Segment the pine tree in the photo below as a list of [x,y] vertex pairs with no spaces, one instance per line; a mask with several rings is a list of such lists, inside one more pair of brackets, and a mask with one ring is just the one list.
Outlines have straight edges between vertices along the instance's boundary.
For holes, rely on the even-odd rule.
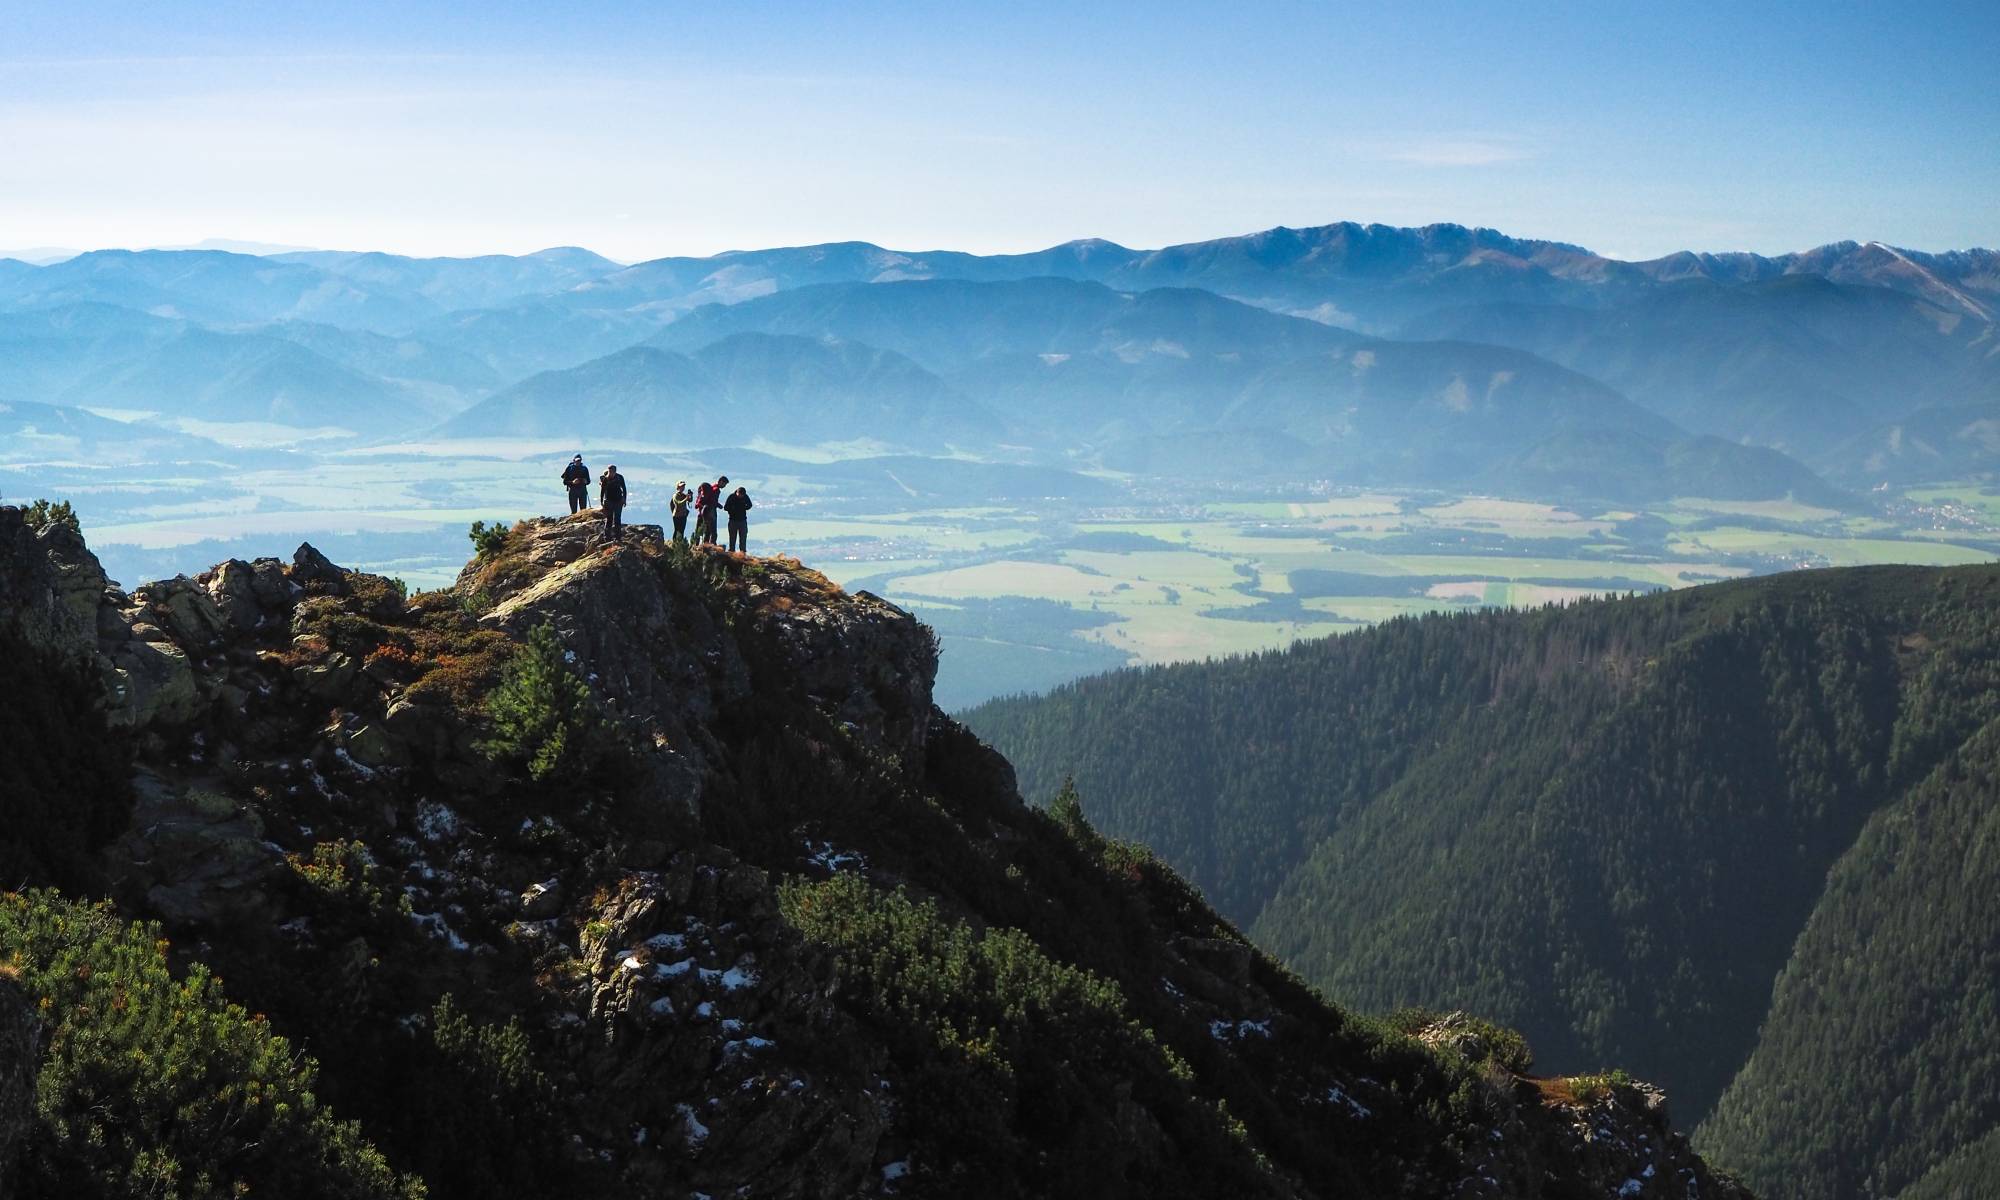
[[524,762],[530,778],[539,784],[555,777],[590,773],[598,766],[610,730],[588,685],[573,671],[552,628],[543,624],[530,632],[526,645],[514,658],[485,704],[496,733],[483,747],[490,756]]

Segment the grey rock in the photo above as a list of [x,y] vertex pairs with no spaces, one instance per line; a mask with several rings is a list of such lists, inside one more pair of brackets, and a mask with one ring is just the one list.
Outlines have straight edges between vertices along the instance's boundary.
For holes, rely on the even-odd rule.
[[296,594],[294,586],[288,578],[282,560],[269,557],[260,557],[250,563],[253,590],[258,604],[264,610],[275,613],[288,607]]
[[334,595],[343,595],[347,590],[346,573],[308,543],[302,543],[295,552],[289,575],[290,581],[308,590]]
[[561,912],[564,896],[558,880],[550,880],[529,885],[520,895],[521,916],[525,920],[541,920],[555,917]]
[[192,720],[200,709],[200,696],[185,652],[171,642],[133,639],[111,648],[105,659],[109,699],[107,722],[115,728],[182,725]]
[[350,656],[335,651],[321,662],[298,667],[293,670],[293,676],[298,685],[315,699],[330,702],[338,700],[347,695],[358,671],[358,663]]
[[254,630],[262,621],[266,605],[261,602],[252,564],[232,558],[200,577],[211,599],[226,622],[240,633]]

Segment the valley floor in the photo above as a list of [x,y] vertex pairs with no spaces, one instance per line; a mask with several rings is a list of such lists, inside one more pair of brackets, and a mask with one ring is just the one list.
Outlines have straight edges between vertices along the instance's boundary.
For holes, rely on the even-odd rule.
[[[743,452],[585,446],[592,466],[617,461],[634,494],[627,520],[664,523],[672,485],[726,471],[754,495],[753,548],[798,555],[850,589],[870,589],[910,609],[940,631],[946,649],[937,698],[949,710],[1132,663],[1159,663],[1258,651],[1422,611],[1548,603],[1809,567],[1891,563],[1953,565],[2000,557],[2000,487],[1947,482],[1861,496],[1865,509],[1846,513],[1790,502],[1727,502],[1688,497],[1645,511],[1483,496],[1351,489],[1335,481],[1248,483],[1234,490],[1192,489],[1168,480],[1106,475],[1092,498],[988,498],[977,483],[938,482],[940,460],[820,461]],[[0,496],[70,498],[113,577],[126,584],[201,569],[223,557],[283,553],[307,538],[336,558],[426,589],[448,585],[464,555],[467,525],[558,511],[564,445],[490,441],[315,450],[310,442],[268,451],[269,466],[218,472],[207,465],[98,468],[72,463],[0,465]],[[932,468],[918,481],[900,462]]]

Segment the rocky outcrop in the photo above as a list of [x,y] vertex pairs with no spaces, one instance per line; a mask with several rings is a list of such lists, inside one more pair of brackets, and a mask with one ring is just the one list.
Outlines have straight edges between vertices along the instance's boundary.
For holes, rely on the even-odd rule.
[[63,522],[51,522],[38,531],[29,528],[23,509],[0,505],[0,619],[17,627],[33,644],[78,653],[87,652],[95,638],[98,606],[106,581],[100,565],[85,547],[80,534]]

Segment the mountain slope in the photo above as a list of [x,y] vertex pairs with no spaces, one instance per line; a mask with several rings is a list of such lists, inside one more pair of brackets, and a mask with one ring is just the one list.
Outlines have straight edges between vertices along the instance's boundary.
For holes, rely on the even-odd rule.
[[[650,527],[606,547],[589,518],[521,523],[449,590],[406,601],[386,579],[342,571],[310,549],[120,593],[97,591],[74,533],[28,534],[14,509],[0,509],[0,633],[123,675],[102,720],[132,732],[133,818],[101,858],[124,914],[163,916],[177,956],[196,950],[267,1023],[321,1060],[315,1096],[357,1121],[387,1171],[417,1176],[436,1199],[502,1194],[897,1196],[1403,1196],[1744,1195],[1686,1151],[1654,1093],[1631,1084],[1534,1079],[1504,1032],[1460,1017],[1383,1027],[1333,1010],[1248,945],[1157,860],[1021,804],[1006,764],[929,703],[936,644],[912,619],[866,593],[849,597],[797,563],[674,550]],[[81,976],[0,921],[0,950],[26,964],[37,990]],[[149,1161],[153,1093],[118,1096],[137,1117],[99,1159]],[[65,1132],[37,1114],[22,1134],[32,1186]],[[57,731],[59,761],[110,742],[87,722]],[[136,1032],[109,1021],[102,1060],[129,1065]],[[220,1155],[217,1182],[286,1190]],[[310,1153],[286,1159],[301,1193],[325,1172]],[[20,660],[0,654],[10,695]]]
[[[1630,499],[1751,491],[1764,498],[1794,494],[1845,507],[1848,502],[1801,465],[1774,453],[1716,442],[1692,443],[1680,428],[1597,382],[1524,352],[1465,342],[1395,342],[1373,339],[1186,288],[1123,293],[1095,284],[1041,278],[1017,283],[905,282],[813,286],[689,313],[653,338],[650,344],[689,352],[742,332],[853,340],[891,347],[944,374],[959,391],[1003,418],[1013,439],[1057,452],[1096,451],[1107,466],[1212,477],[1278,473],[1400,486],[1477,487],[1596,499]],[[1605,468],[1620,458],[1636,466],[1622,475]]]
[[[1957,1149],[2000,1134],[2000,1103],[1991,1082],[2000,1075],[2000,1046],[1993,1037],[2000,1008],[2000,939],[1993,919],[2000,906],[2000,684],[1990,661],[1970,667],[1988,722],[1905,797],[1878,813],[1828,877],[1826,892],[1778,980],[1759,1046],[1703,1127],[1704,1146],[1777,1195],[1851,1197],[1900,1194]],[[1855,1145],[1882,1145],[1880,1155],[1856,1156]]]
[[1459,338],[1520,347],[1601,380],[1689,429],[1781,448],[1817,463],[1847,439],[1931,403],[1960,403],[2000,395],[2000,376],[1981,378],[1981,351],[1995,340],[1993,325],[1897,292],[1836,284],[1815,276],[1792,275],[1733,287],[1692,279],[1623,306],[1601,309],[1508,305],[1434,312],[1404,327],[1406,335]]
[[275,261],[304,264],[373,289],[418,295],[442,311],[497,307],[525,299],[568,290],[620,270],[618,264],[580,247],[557,247],[521,256],[488,255],[466,258],[418,258],[374,252],[304,251],[272,256]]
[[990,440],[999,425],[991,416],[902,355],[854,343],[744,332],[724,338],[687,355],[640,345],[565,371],[543,373],[505,390],[446,423],[442,431],[455,436],[546,436],[573,433],[657,443],[685,442],[694,436],[719,441],[733,436],[812,443],[876,440],[912,448],[941,448],[955,441]]
[[[1856,1005],[1913,1037],[1928,1019],[1851,991],[1816,991],[1789,1010],[1772,1007],[1772,989],[1811,921],[1836,920],[1826,874],[1854,854],[1854,878],[1880,885],[1889,860],[1861,835],[1870,820],[1912,800],[1986,720],[1992,692],[1963,682],[2000,647],[2000,567],[1942,571],[1895,568],[1803,573],[1563,609],[1403,621],[1279,653],[1217,663],[1115,673],[1035,699],[993,702],[967,718],[1015,761],[1032,796],[1073,772],[1094,819],[1154,846],[1265,945],[1338,998],[1378,1010],[1412,1002],[1470,1006],[1517,1023],[1547,1058],[1573,1068],[1620,1060],[1667,1081],[1700,1114],[1729,1086],[1734,1110],[1759,1113],[1726,1143],[1727,1157],[1771,1195],[1815,1196],[1802,1146],[1823,1144],[1810,1117],[1783,1141],[1761,1139],[1785,1122],[1802,1075],[1781,1046],[1853,1046],[1829,1010]],[[1949,1151],[1976,1119],[1928,1141],[1924,1116],[1875,1106],[1868,1090],[1825,1087],[1816,1103],[1845,1114],[1837,1146],[1855,1179]],[[1905,1066],[1986,1088],[1975,1065],[1997,1050],[1990,1023],[1953,1046],[1928,1042]],[[1927,920],[1886,885],[1867,891],[1868,911]],[[1794,1070],[1766,1087],[1744,1065],[1769,1053]],[[1960,947],[1938,970],[1977,969],[1977,945]],[[1940,845],[1945,878],[1978,866]],[[1963,897],[1990,926],[2000,919],[1981,892]],[[1894,957],[1873,953],[1863,972],[1895,973]]]
[[406,292],[373,288],[308,265],[220,251],[150,251],[100,250],[0,280],[0,308],[35,309],[85,302],[105,303],[165,316],[215,323],[259,322],[289,318],[393,332],[439,312],[433,303]]
[[117,422],[77,408],[0,400],[0,463],[42,467],[62,463],[87,463],[98,467],[137,463],[216,461],[237,457],[219,444],[145,422]]
[[795,289],[741,304],[707,306],[677,320],[651,340],[659,347],[690,352],[731,333],[749,331],[806,336],[832,336],[895,350],[939,373],[949,373],[999,355],[1109,356],[1123,362],[1211,360],[1228,356],[1277,362],[1315,351],[1358,345],[1355,335],[1307,321],[1284,317],[1198,291],[1168,289],[1129,294],[1091,283],[1042,278],[1002,283],[951,281],[829,285]]
[[495,381],[479,364],[422,341],[290,321],[262,328],[219,330],[103,304],[88,303],[0,316],[0,392],[25,401],[135,409],[171,418],[341,426],[366,432],[407,428],[414,419],[452,411]]

